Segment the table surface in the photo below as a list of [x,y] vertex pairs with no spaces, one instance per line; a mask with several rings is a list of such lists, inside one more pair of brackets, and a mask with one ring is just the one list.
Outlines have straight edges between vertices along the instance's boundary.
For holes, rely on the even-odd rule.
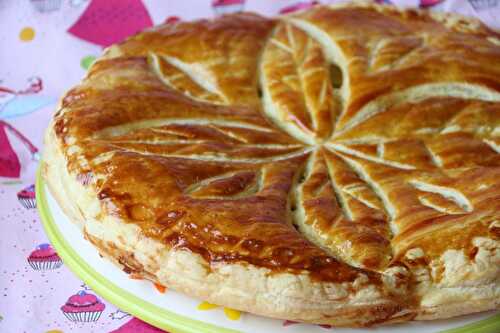
[[[79,81],[92,61],[101,53],[103,48],[122,39],[132,32],[167,21],[184,20],[215,16],[217,10],[210,0],[177,1],[153,0],[0,0],[0,231],[0,333],[69,332],[128,332],[141,333],[162,331],[142,322],[103,300],[105,307],[99,318],[88,322],[71,322],[60,309],[71,296],[82,292],[96,294],[58,260],[44,264],[28,259],[34,251],[52,251],[40,222],[33,199],[19,199],[18,195],[22,190],[26,194],[35,193],[33,188],[42,142],[43,133],[53,113],[57,99],[69,88]],[[399,6],[429,6],[433,10],[453,11],[476,16],[492,27],[500,29],[500,0],[395,0],[391,2]],[[284,0],[241,0],[241,8],[269,15],[277,14],[283,8],[299,2]],[[89,24],[89,16],[98,19]]]

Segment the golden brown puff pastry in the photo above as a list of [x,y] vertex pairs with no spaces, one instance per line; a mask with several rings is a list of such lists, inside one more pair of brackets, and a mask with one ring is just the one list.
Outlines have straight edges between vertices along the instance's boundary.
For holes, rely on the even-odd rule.
[[450,14],[439,14],[361,3],[319,7],[270,20],[248,12],[215,19],[155,27],[106,50],[81,83],[66,94],[47,132],[43,173],[51,190],[70,217],[81,224],[88,240],[124,270],[210,302],[266,316],[314,323],[353,326],[450,317],[500,307],[500,36],[474,20]]

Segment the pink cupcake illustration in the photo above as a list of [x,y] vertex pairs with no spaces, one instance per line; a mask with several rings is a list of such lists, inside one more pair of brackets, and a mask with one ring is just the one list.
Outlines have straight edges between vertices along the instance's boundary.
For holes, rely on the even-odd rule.
[[76,294],[71,296],[67,301],[61,308],[61,310],[66,317],[73,322],[93,322],[97,321],[100,317],[105,308],[105,304],[100,301],[95,295],[88,293],[82,290]]
[[35,186],[32,184],[17,193],[17,197],[20,203],[27,209],[31,209],[36,208],[36,207]]
[[245,1],[246,0],[214,0],[212,3],[212,7],[214,11],[216,16],[221,16],[219,15],[234,13],[242,11],[244,7]]
[[58,255],[54,250],[50,244],[45,243],[37,246],[35,250],[31,252],[31,253],[27,259],[28,262],[33,269],[39,271],[52,270],[61,267],[62,261]]
[[42,12],[43,13],[56,11],[61,8],[62,0],[30,0],[31,3],[38,12]]

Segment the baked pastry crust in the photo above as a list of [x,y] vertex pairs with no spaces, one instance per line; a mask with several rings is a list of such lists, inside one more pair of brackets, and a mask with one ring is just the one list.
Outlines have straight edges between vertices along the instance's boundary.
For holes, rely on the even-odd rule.
[[43,173],[52,193],[71,219],[80,224],[87,239],[126,271],[208,301],[265,316],[338,326],[363,326],[401,321],[435,319],[500,308],[500,35],[470,18],[363,3],[336,5],[320,6],[288,16],[270,19],[246,13],[223,16],[217,19],[158,26],[109,48],[91,68],[83,82],[65,94],[46,134]]

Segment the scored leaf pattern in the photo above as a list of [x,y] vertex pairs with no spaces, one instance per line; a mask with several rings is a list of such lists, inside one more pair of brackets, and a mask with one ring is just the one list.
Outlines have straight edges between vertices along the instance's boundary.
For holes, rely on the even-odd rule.
[[374,269],[385,267],[391,256],[389,244],[390,232],[388,228],[387,219],[378,197],[368,185],[345,163],[333,153],[324,148],[315,152],[309,161],[303,182],[297,185],[295,203],[296,207],[295,216],[295,222],[300,230],[318,245],[325,249],[334,256],[340,258],[352,265]]
[[282,24],[277,27],[263,51],[261,70],[264,99],[264,107],[267,113],[280,124],[289,130],[289,133],[313,143],[327,139],[331,134],[334,122],[341,109],[340,99],[334,89],[330,78],[329,65],[318,42],[299,29],[289,24]]
[[[164,83],[171,87],[184,93],[190,97],[198,100],[222,104],[228,103],[226,97],[219,92],[215,83],[210,81],[210,75],[206,73],[202,68],[195,69],[194,66],[191,66],[180,63],[175,64],[170,58],[153,54],[149,56],[149,61],[154,71],[155,70]],[[191,73],[185,70],[190,67],[193,67]]]
[[426,42],[427,36],[425,35],[421,37],[417,36],[401,36],[378,40],[375,45],[371,47],[372,53],[370,58],[369,69],[374,72],[378,72],[390,70],[399,69],[405,66],[410,66],[421,61],[421,57],[425,55],[426,50],[423,46]]
[[[418,23],[408,19],[403,12],[393,11],[387,7],[377,8],[378,13],[361,13],[356,9],[327,10],[316,7],[289,20],[304,30],[313,38],[320,41],[330,61],[336,61],[346,76],[346,91],[345,106],[336,126],[336,134],[364,122],[370,114],[382,111],[387,107],[402,100],[411,100],[421,92],[425,93],[416,102],[435,96],[454,96],[466,99],[490,100],[495,94],[495,89],[482,89],[495,86],[500,70],[498,66],[480,66],[498,56],[494,44],[485,38],[477,38],[477,36],[491,34],[486,27],[480,26],[472,28],[476,32],[469,34],[458,33],[459,27],[445,29],[439,21],[424,15],[417,19]],[[398,94],[417,87],[417,91]],[[430,86],[444,84],[442,89]],[[475,43],[477,47],[471,48],[469,43]],[[357,17],[364,17],[366,21],[360,21]],[[499,101],[498,95],[493,99]]]
[[260,51],[268,35],[273,27],[273,21],[264,18],[255,14],[244,14],[224,15],[215,22],[207,20],[201,20],[193,22],[183,22],[173,25],[166,24],[132,37],[127,42],[115,47],[113,51],[123,57],[150,57],[150,62],[156,72],[160,74],[162,81],[196,99],[223,104],[259,106],[257,83],[257,62]]
[[[497,177],[500,173],[499,134],[500,93],[480,84],[462,84],[471,77],[451,70],[448,82],[434,82],[427,72],[442,63],[432,58],[420,58],[421,53],[434,51],[442,55],[450,53],[428,35],[436,26],[428,22],[421,27],[426,33],[418,34],[407,26],[401,36],[382,31],[360,41],[356,35],[338,35],[347,15],[325,8],[322,15],[331,15],[335,26],[313,20],[318,11],[268,27],[266,41],[260,49],[260,64],[245,60],[239,69],[246,77],[236,89],[254,92],[251,103],[238,104],[235,91],[223,81],[226,71],[214,71],[215,67],[231,63],[230,59],[215,52],[199,63],[154,44],[150,53],[124,46],[126,56],[148,57],[149,85],[138,95],[121,95],[121,110],[110,109],[105,101],[100,114],[86,109],[75,99],[59,117],[74,125],[79,116],[91,114],[95,123],[108,125],[96,129],[87,124],[77,131],[64,134],[67,143],[83,133],[90,146],[75,155],[88,162],[87,172],[94,172],[102,201],[109,202],[118,197],[124,205],[114,204],[107,207],[136,221],[154,224],[153,235],[173,244],[191,244],[210,251],[212,257],[222,261],[223,243],[230,243],[230,258],[296,268],[299,254],[316,258],[324,253],[351,266],[382,272],[427,231],[437,231],[465,218],[476,219],[483,213],[492,218],[498,215],[490,201],[500,198]],[[241,46],[228,37],[219,40],[219,47],[234,55]],[[109,90],[122,88],[123,82],[109,80],[107,88],[95,95],[103,101]],[[100,80],[99,71],[110,70],[100,62],[94,66],[91,80]],[[245,230],[246,239],[236,239],[231,227],[234,223]],[[421,81],[402,82],[400,76],[406,77],[422,70]],[[127,78],[128,82],[145,76],[139,71]],[[172,46],[181,47],[186,41],[180,38]],[[190,29],[188,46],[192,47],[192,33]],[[143,203],[144,192],[152,199]],[[135,187],[117,180],[125,178]],[[403,24],[392,17],[388,22]],[[201,218],[191,221],[190,213]],[[343,54],[333,56],[332,48]],[[213,43],[215,36],[204,36]],[[146,101],[141,94],[150,94]],[[348,77],[337,79],[339,73]]]

